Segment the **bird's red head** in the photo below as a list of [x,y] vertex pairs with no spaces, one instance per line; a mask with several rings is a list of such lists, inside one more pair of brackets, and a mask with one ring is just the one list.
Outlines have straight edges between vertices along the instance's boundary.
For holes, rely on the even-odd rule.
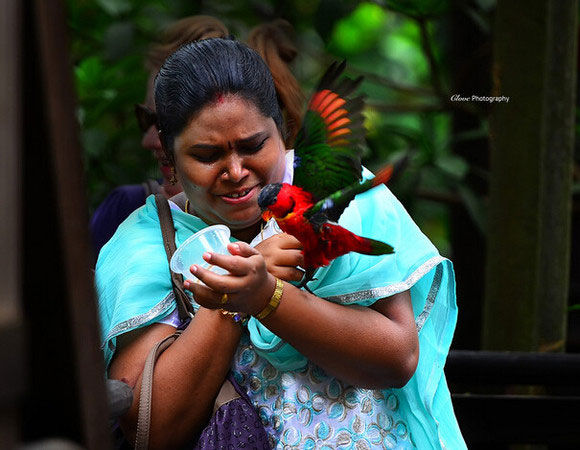
[[258,204],[262,208],[264,220],[268,220],[271,216],[281,220],[296,209],[296,205],[300,205],[306,201],[311,201],[309,193],[298,187],[285,183],[282,184],[278,183],[265,186],[260,193],[258,200]]

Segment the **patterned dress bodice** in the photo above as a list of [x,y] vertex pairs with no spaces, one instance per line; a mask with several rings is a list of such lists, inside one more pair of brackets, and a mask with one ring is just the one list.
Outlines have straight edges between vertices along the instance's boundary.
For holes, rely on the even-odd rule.
[[400,412],[396,390],[375,390],[358,388],[350,386],[327,374],[319,367],[309,362],[306,367],[300,370],[283,372],[278,370],[265,359],[257,355],[245,333],[235,355],[232,370],[237,382],[245,387],[265,426],[273,448],[282,449],[367,449],[414,448],[411,434]]

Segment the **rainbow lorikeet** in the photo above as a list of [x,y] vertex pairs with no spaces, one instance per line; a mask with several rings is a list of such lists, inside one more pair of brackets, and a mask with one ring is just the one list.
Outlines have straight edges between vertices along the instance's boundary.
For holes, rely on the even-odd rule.
[[274,217],[282,230],[298,239],[303,247],[305,274],[299,286],[304,287],[312,278],[316,269],[327,265],[334,259],[352,251],[364,254],[377,255],[393,253],[393,248],[386,243],[358,236],[336,223],[354,196],[389,180],[393,171],[392,165],[380,170],[375,178],[362,182],[361,150],[360,141],[364,135],[362,123],[363,97],[348,98],[362,80],[339,79],[345,67],[344,63],[333,63],[322,78],[308,105],[306,114],[296,140],[294,158],[294,184],[280,183],[266,185],[260,192],[258,199],[265,220]]

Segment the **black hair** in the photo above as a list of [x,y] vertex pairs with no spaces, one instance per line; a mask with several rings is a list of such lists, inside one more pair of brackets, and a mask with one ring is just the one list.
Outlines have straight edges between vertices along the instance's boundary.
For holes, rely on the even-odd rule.
[[187,43],[169,56],[162,66],[155,80],[155,101],[161,142],[172,158],[174,140],[185,128],[197,112],[216,99],[218,95],[233,94],[241,96],[255,105],[262,115],[273,119],[282,136],[284,136],[284,123],[273,80],[269,69],[258,53],[239,41],[216,38]]

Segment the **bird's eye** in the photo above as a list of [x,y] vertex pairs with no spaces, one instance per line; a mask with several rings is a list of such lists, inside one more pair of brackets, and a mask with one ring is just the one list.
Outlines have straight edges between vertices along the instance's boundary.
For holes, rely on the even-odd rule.
[[290,199],[292,203],[288,209],[284,211],[284,212],[282,215],[283,218],[288,216],[291,212],[292,213],[294,209],[295,203],[294,199]]

